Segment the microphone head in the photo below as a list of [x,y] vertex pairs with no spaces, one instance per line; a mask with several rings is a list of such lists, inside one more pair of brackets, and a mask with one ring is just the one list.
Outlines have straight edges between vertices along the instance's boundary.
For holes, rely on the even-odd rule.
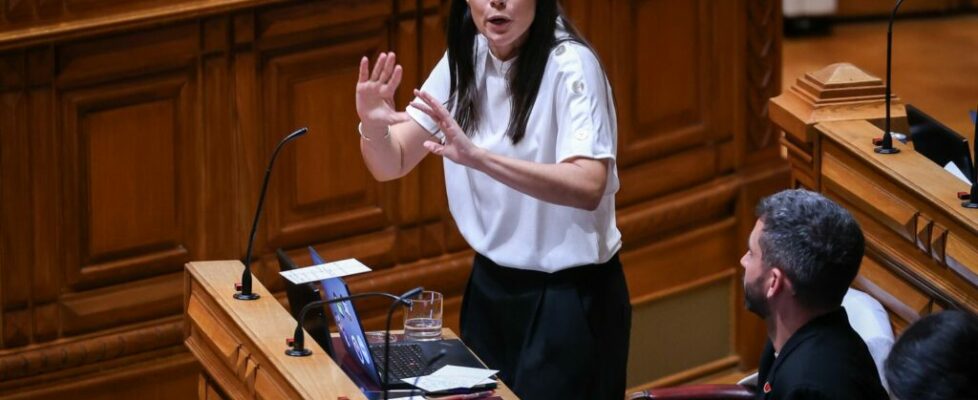
[[399,297],[399,301],[409,307],[413,306],[410,298],[414,297],[424,291],[424,287],[416,287],[406,292]]
[[294,139],[307,133],[308,132],[308,128],[306,127],[302,127],[291,133],[282,141],[286,142]]

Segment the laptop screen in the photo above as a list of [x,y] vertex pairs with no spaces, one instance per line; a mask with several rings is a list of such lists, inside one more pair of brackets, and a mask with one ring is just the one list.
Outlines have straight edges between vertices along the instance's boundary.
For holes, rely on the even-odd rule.
[[[379,385],[380,379],[370,351],[358,316],[350,300],[328,304],[332,313],[344,347],[347,353],[351,355],[359,366]],[[347,286],[341,277],[321,280],[325,299],[330,300],[349,296],[350,294]],[[321,264],[325,263],[315,250],[309,246],[309,251],[314,264]],[[335,360],[339,363],[343,360]]]

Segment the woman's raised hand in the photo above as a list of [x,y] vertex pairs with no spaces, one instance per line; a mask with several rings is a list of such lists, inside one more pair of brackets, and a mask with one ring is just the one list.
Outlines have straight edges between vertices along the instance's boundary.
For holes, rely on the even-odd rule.
[[369,69],[369,60],[366,56],[361,59],[359,70],[359,77],[356,89],[356,106],[364,131],[376,131],[406,120],[410,118],[406,112],[397,112],[394,105],[394,95],[401,80],[403,71],[401,66],[396,64],[396,55],[392,52],[379,54],[372,73]]
[[446,158],[458,164],[470,167],[476,167],[480,157],[484,155],[485,150],[473,144],[460,127],[447,109],[442,105],[440,101],[428,93],[415,89],[414,94],[424,103],[412,102],[412,106],[425,113],[435,121],[444,136],[444,142],[426,141],[423,145],[429,152]]

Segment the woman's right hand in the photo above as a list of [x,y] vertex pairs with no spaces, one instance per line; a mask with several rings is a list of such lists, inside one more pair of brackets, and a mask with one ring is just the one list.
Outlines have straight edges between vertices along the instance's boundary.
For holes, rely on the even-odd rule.
[[356,106],[363,128],[363,132],[375,132],[386,128],[397,123],[409,120],[409,115],[405,112],[397,112],[394,105],[394,95],[401,80],[403,71],[401,66],[396,64],[396,55],[392,52],[380,54],[372,72],[369,69],[369,59],[365,56],[361,59],[359,73],[359,77],[356,89]]

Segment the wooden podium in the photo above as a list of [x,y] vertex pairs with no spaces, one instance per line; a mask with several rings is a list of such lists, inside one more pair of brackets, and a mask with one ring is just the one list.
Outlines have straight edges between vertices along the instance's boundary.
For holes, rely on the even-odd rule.
[[[186,265],[184,294],[185,326],[185,344],[201,364],[203,369],[198,388],[198,399],[315,399],[319,400],[366,399],[359,389],[333,360],[312,340],[306,340],[305,345],[314,352],[309,357],[291,357],[284,354],[286,339],[293,336],[296,322],[288,312],[258,280],[254,280],[254,291],[262,297],[253,301],[240,301],[232,298],[234,291],[233,283],[240,279],[244,267],[239,261],[213,261],[209,262],[191,262]],[[504,399],[518,399],[501,381],[496,394]]]
[[[800,78],[797,83],[769,103],[772,121],[786,132],[782,140],[791,168],[793,185],[821,192],[837,201],[851,211],[860,223],[866,236],[866,255],[854,286],[874,296],[887,308],[897,332],[923,315],[949,308],[963,309],[978,313],[978,210],[962,208],[955,193],[969,190],[969,185],[955,178],[924,156],[914,151],[912,144],[893,143],[901,152],[891,156],[874,153],[872,139],[883,136],[881,128],[884,112],[884,87],[880,80],[849,64],[834,64]],[[897,99],[892,103],[893,131],[908,133],[903,103]]]

